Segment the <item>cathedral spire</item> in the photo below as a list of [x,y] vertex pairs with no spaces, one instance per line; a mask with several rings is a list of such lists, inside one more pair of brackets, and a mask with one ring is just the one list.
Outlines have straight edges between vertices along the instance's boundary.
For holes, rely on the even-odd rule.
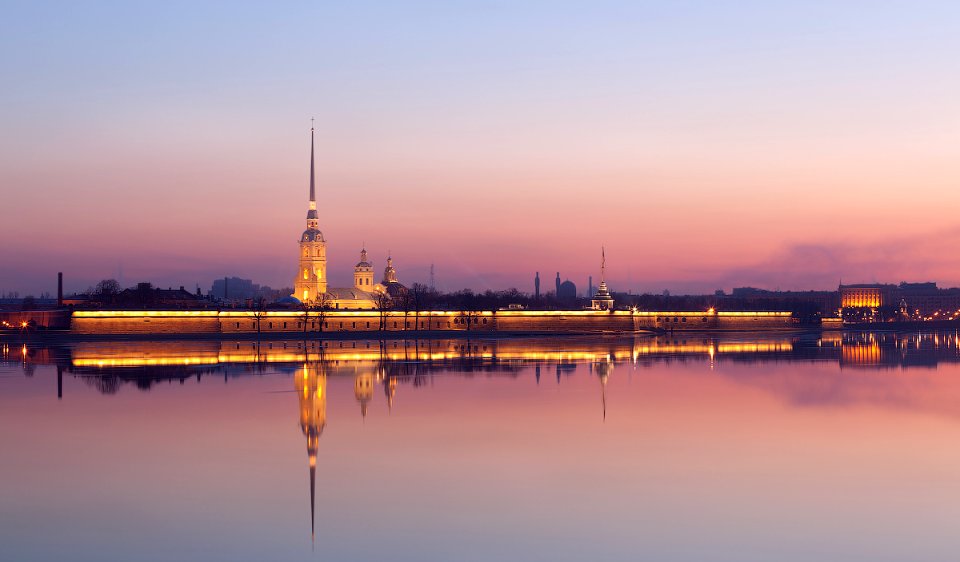
[[315,170],[314,147],[314,135],[313,118],[311,118],[311,136],[310,159],[310,176],[309,185],[310,189],[309,196],[309,209],[307,217],[308,221],[317,221],[317,210],[315,190]]
[[315,541],[315,489],[316,467],[316,457],[314,456],[310,458],[310,465],[309,469],[310,473],[310,499],[311,521],[311,541]]
[[601,272],[601,282],[602,284],[605,280],[605,249],[603,245],[601,249],[602,251]]

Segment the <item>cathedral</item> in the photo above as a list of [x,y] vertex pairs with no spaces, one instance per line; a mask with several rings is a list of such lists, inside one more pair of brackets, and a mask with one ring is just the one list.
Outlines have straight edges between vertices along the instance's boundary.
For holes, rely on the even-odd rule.
[[386,304],[392,299],[405,292],[405,287],[398,281],[396,271],[389,256],[382,281],[378,283],[374,283],[374,269],[368,258],[366,248],[361,249],[360,260],[354,268],[354,283],[352,288],[333,288],[328,286],[326,250],[326,242],[319,226],[315,189],[314,130],[311,126],[309,205],[306,222],[307,227],[300,237],[299,246],[299,264],[298,271],[294,284],[294,298],[305,304],[335,309],[370,310]]

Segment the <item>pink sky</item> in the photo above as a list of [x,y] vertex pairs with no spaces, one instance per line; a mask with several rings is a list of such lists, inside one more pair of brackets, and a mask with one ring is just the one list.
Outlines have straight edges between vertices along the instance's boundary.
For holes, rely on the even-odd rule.
[[942,286],[960,285],[960,268],[954,248],[960,226],[960,111],[956,95],[960,68],[942,54],[957,51],[950,4],[933,3],[919,20],[912,9],[888,6],[865,13],[852,7],[780,6],[728,12],[705,5],[695,14],[672,9],[589,11],[570,6],[545,13],[527,6],[476,13],[451,8],[409,13],[344,7],[307,17],[322,28],[304,36],[299,14],[270,13],[275,25],[265,30],[254,7],[225,14],[116,10],[100,16],[122,20],[149,16],[152,27],[106,26],[96,11],[47,17],[32,13],[3,42],[24,55],[7,69],[10,87],[0,97],[5,132],[0,141],[0,291],[53,292],[57,271],[64,270],[68,291],[122,274],[122,282],[209,288],[213,278],[234,274],[276,287],[291,285],[306,208],[309,118],[317,117],[319,211],[334,283],[347,284],[364,240],[378,270],[391,250],[402,282],[426,282],[431,262],[441,289],[531,288],[536,270],[549,288],[557,270],[584,289],[588,274],[598,278],[600,246],[607,246],[608,278],[614,290],[704,292],[746,285],[786,289],[835,287],[838,282],[937,280]]

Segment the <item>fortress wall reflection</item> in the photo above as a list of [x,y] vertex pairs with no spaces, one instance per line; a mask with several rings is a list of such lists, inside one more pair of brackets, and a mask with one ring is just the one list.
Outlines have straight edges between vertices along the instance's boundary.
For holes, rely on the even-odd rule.
[[53,364],[77,374],[94,375],[113,369],[178,369],[185,373],[192,370],[244,368],[258,369],[265,365],[298,365],[303,363],[350,364],[356,369],[408,362],[421,362],[431,365],[449,363],[506,367],[542,363],[576,364],[603,361],[644,363],[661,360],[752,361],[783,360],[803,360],[836,361],[843,367],[876,368],[930,366],[943,361],[958,361],[958,334],[826,333],[819,337],[708,338],[700,336],[592,337],[553,337],[378,340],[241,341],[155,341],[77,342],[61,346],[3,346],[2,361],[27,365]]
[[432,340],[267,342],[175,342],[124,342],[105,344],[98,342],[78,342],[71,347],[70,366],[95,368],[210,365],[254,363],[294,363],[324,361],[372,362],[421,361],[425,362],[470,359],[483,359],[500,362],[562,362],[631,361],[641,357],[672,356],[697,356],[714,357],[718,355],[782,353],[793,351],[794,343],[789,340],[779,340],[751,342],[726,342],[707,339],[692,340],[658,337],[640,339],[618,338],[607,341],[567,339],[501,339],[468,340],[450,339]]

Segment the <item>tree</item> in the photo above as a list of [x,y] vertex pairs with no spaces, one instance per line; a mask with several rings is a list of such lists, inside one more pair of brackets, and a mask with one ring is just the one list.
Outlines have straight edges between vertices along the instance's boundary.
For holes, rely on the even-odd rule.
[[406,330],[408,325],[407,317],[412,308],[413,302],[409,291],[401,291],[393,299],[395,304],[403,311],[404,317],[404,330]]
[[308,330],[308,322],[309,322],[311,306],[309,302],[300,301],[299,306],[303,314],[303,333],[306,334]]
[[94,289],[94,295],[108,300],[117,295],[121,292],[121,288],[118,282],[113,279],[104,279],[97,283]]
[[261,333],[261,318],[266,315],[266,298],[259,296],[252,299],[252,314],[255,320],[258,337]]
[[376,292],[375,301],[379,316],[379,330],[382,331],[386,330],[387,326],[387,318],[388,312],[392,307],[392,300],[389,294],[386,291]]
[[409,292],[409,297],[410,305],[413,309],[415,314],[415,330],[419,330],[419,315],[424,306],[426,298],[429,288],[421,283],[414,283]]
[[314,307],[316,312],[317,322],[317,331],[321,333],[323,332],[326,317],[327,313],[330,309],[330,299],[327,293],[320,293]]

